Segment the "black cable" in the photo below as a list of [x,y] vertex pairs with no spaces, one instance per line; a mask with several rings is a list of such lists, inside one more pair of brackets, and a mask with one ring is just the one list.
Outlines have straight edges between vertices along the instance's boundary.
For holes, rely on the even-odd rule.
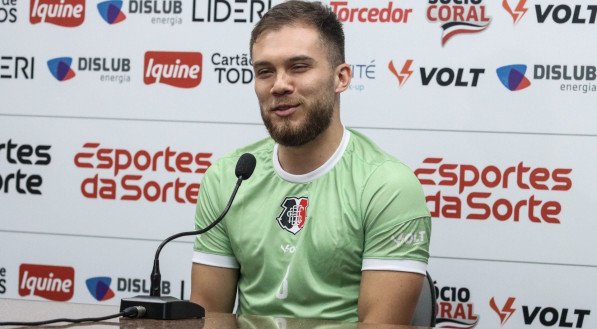
[[89,318],[80,318],[76,319],[62,318],[43,321],[27,322],[0,322],[0,326],[36,326],[62,322],[78,323],[85,322],[96,322],[110,319],[122,316],[129,318],[140,318],[144,316],[146,311],[145,307],[139,306],[131,306],[119,313],[101,317]]

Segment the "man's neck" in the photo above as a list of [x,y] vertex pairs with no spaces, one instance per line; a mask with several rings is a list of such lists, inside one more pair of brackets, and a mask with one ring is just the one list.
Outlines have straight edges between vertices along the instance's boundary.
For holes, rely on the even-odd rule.
[[330,159],[339,146],[341,142],[344,130],[343,125],[337,120],[333,120],[329,127],[312,141],[304,145],[296,147],[291,147],[279,145],[278,150],[278,159],[281,166],[285,171],[291,174],[298,175],[306,174],[320,167],[329,159]]

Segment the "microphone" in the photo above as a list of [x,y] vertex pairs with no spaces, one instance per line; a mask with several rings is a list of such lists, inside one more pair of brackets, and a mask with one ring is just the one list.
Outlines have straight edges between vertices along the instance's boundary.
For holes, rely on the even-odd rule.
[[177,238],[184,236],[196,235],[204,233],[216,226],[225,216],[230,208],[242,181],[248,179],[253,173],[256,166],[256,159],[251,153],[243,153],[237,162],[235,170],[237,181],[227,205],[218,218],[216,219],[205,228],[193,231],[183,232],[170,236],[161,243],[157,249],[155,254],[153,267],[150,278],[151,283],[150,288],[150,296],[145,296],[141,295],[130,298],[121,299],[120,312],[131,306],[141,306],[146,308],[145,318],[165,320],[179,319],[200,318],[205,317],[205,311],[203,307],[187,300],[180,300],[176,298],[168,296],[161,297],[161,274],[159,268],[159,256],[162,249],[167,243]]

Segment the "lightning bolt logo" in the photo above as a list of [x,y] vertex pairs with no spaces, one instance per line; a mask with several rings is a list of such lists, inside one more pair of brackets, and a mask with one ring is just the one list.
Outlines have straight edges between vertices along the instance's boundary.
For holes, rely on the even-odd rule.
[[500,310],[497,306],[494,297],[492,297],[489,302],[490,306],[498,315],[500,319],[502,327],[505,323],[506,323],[515,311],[516,309],[512,307],[512,306],[516,299],[515,297],[509,297],[504,305]]
[[398,71],[397,71],[392,60],[391,60],[388,65],[388,69],[396,76],[397,80],[398,78],[399,86],[402,87],[414,72],[411,70],[411,64],[412,66],[413,61],[412,59],[408,59],[403,66],[399,74]]
[[511,7],[509,4],[508,0],[503,0],[502,5],[505,10],[512,16],[515,25],[516,24],[517,24],[527,12],[528,8],[525,7],[526,3],[526,0],[518,0],[518,2],[514,10],[513,11]]

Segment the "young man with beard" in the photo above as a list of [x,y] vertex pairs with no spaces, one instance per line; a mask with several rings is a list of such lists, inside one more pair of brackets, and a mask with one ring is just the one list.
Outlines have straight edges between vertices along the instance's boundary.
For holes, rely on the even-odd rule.
[[347,89],[351,80],[351,70],[344,58],[344,36],[341,24],[331,10],[319,3],[290,1],[273,7],[253,29],[250,45],[255,77],[255,89],[264,123],[271,137],[245,147],[222,158],[208,170],[202,181],[196,215],[196,227],[207,227],[224,208],[236,179],[233,173],[238,157],[247,151],[257,158],[257,166],[251,178],[244,182],[225,220],[209,232],[196,239],[193,259],[191,300],[214,312],[232,312],[238,287],[239,301],[238,313],[247,314],[404,324],[410,323],[426,271],[431,223],[421,185],[410,169],[383,151],[361,134],[344,127],[339,117],[340,94]]

